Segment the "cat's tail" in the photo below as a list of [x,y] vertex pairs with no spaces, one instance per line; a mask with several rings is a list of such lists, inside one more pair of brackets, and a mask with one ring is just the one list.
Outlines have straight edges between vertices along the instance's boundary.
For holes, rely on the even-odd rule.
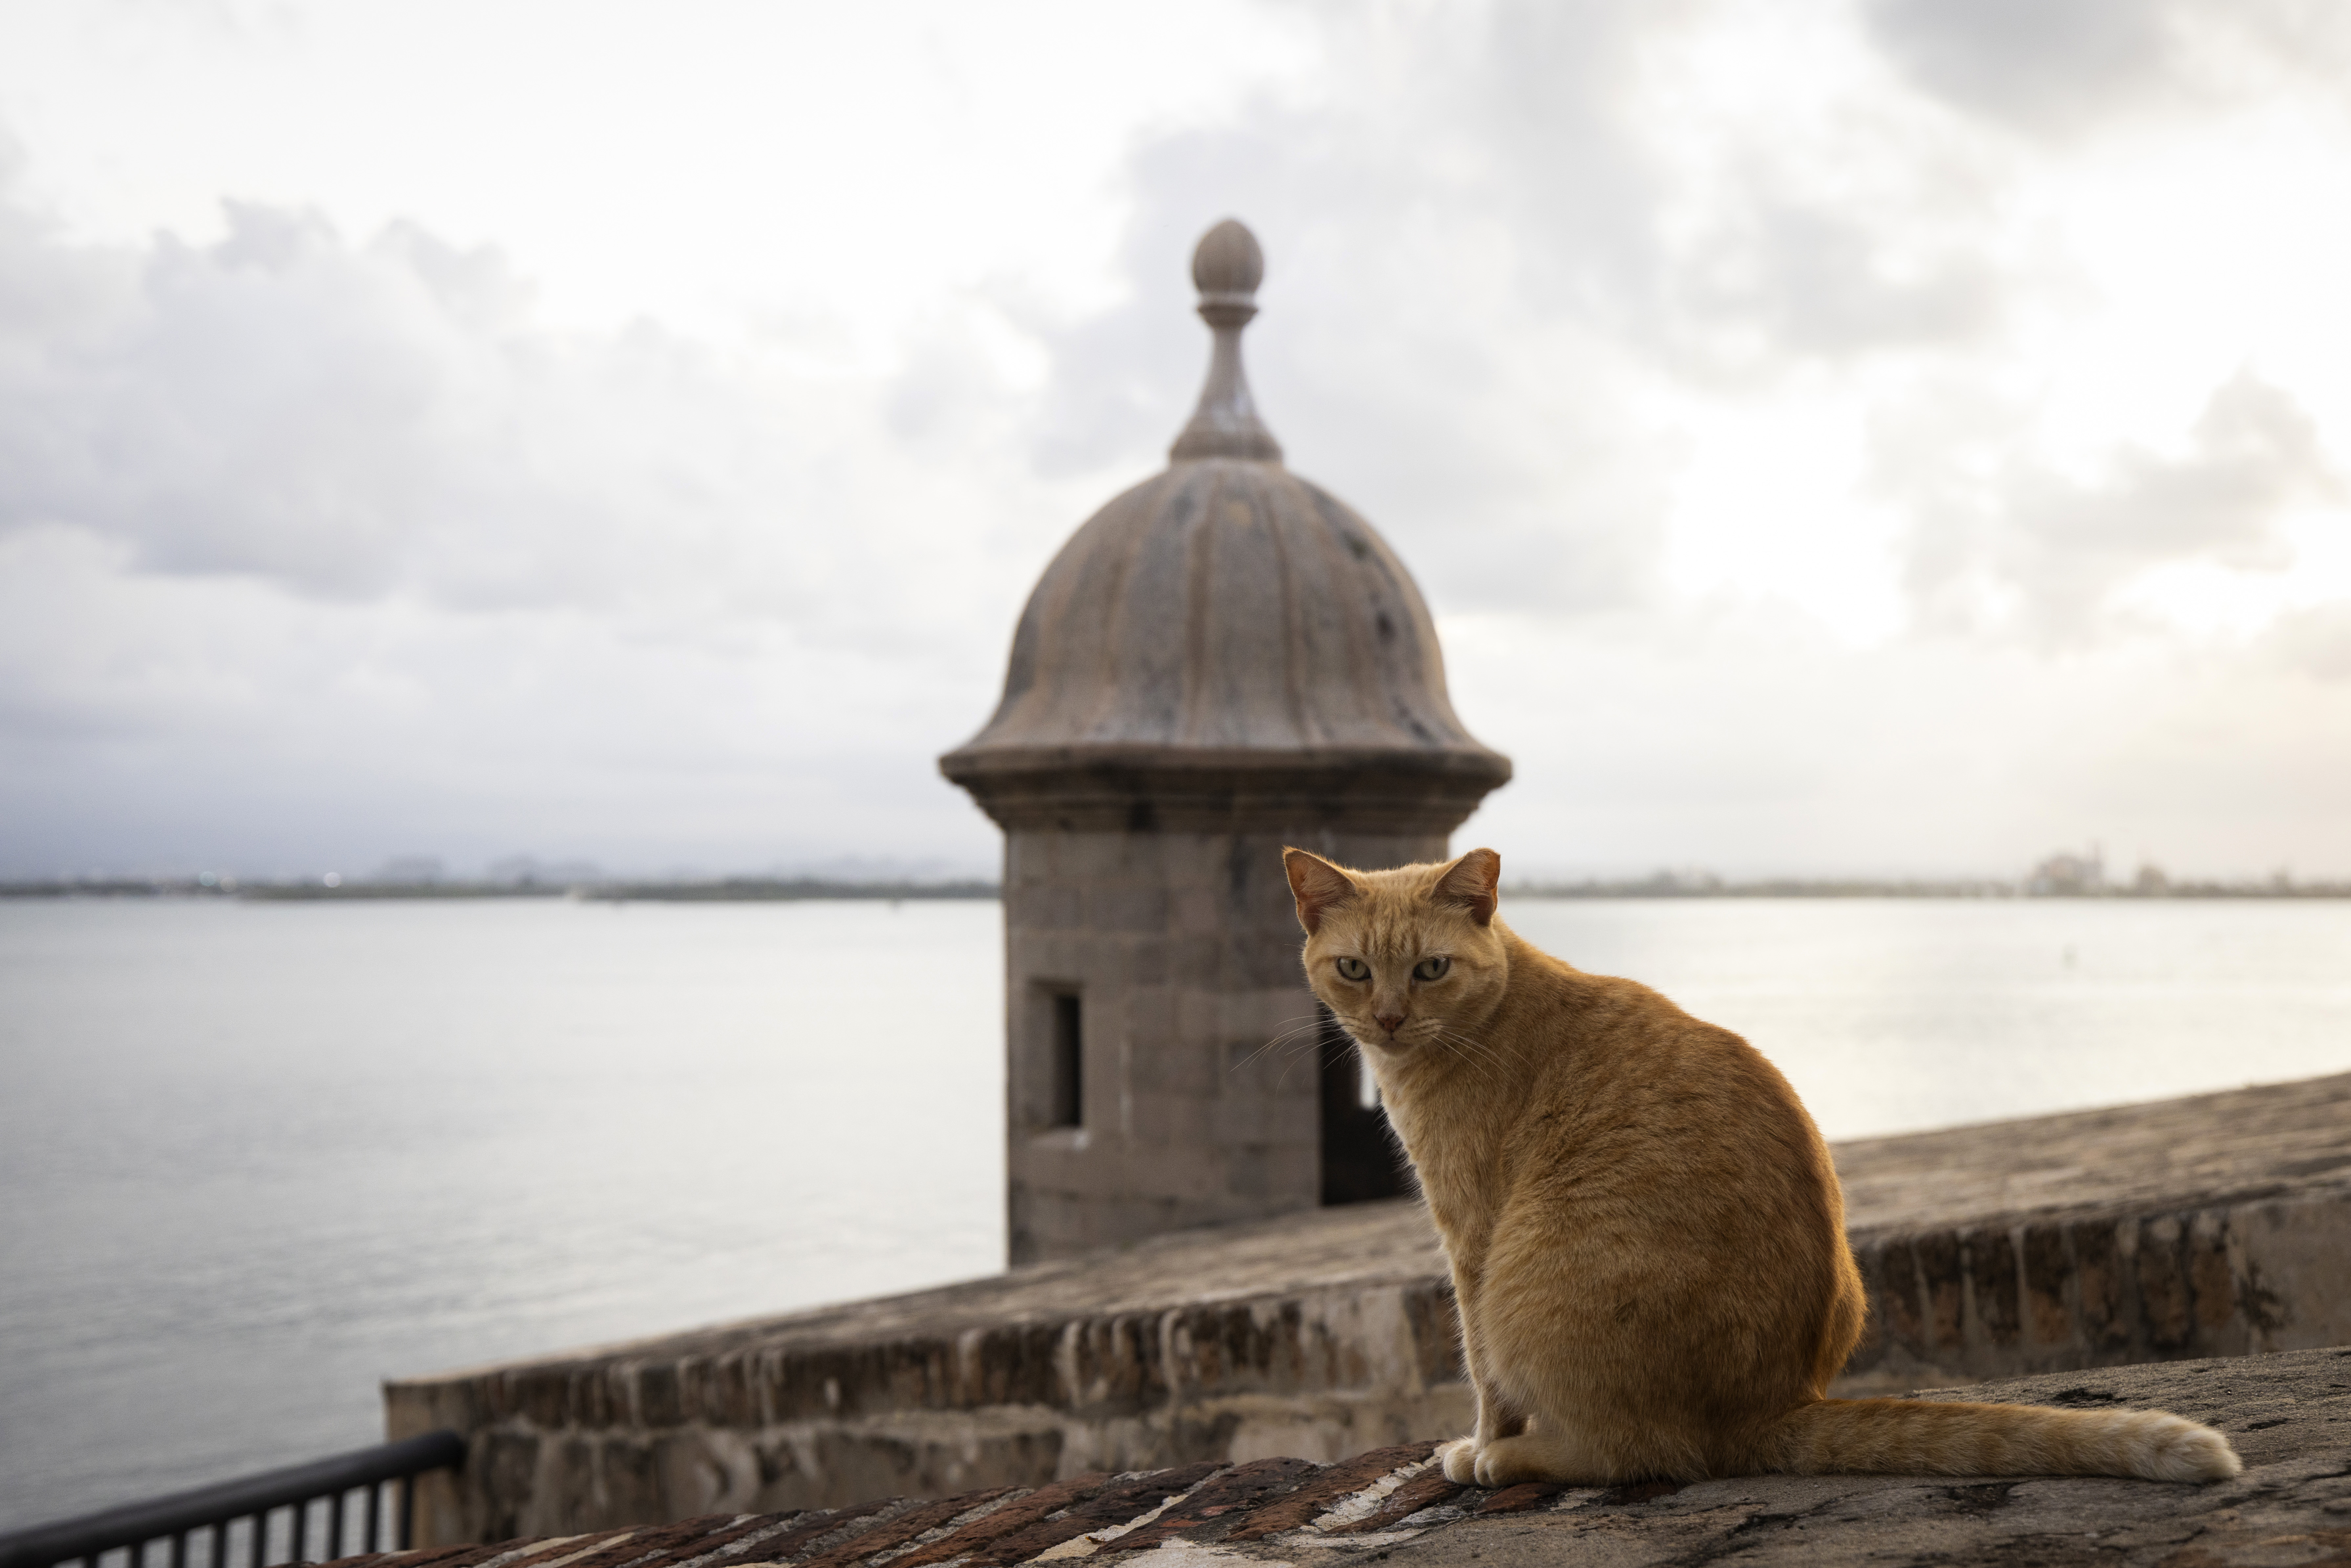
[[2111,1475],[2174,1481],[2220,1480],[2241,1473],[2242,1464],[2221,1433],[2169,1413],[2129,1410],[2078,1411],[2022,1406],[1892,1399],[1821,1401],[1797,1407],[1761,1433],[1758,1467],[1788,1473],[1863,1472],[1964,1475]]

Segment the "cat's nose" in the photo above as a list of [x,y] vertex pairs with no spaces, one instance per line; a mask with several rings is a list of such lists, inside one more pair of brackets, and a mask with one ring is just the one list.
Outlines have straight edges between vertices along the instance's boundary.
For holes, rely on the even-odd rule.
[[1405,1015],[1401,1012],[1383,1012],[1374,1015],[1374,1019],[1384,1030],[1392,1035],[1404,1020]]

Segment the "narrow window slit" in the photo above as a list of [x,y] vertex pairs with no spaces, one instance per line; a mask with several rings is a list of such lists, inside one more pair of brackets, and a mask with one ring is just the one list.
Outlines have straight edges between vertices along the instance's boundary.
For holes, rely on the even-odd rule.
[[1060,1127],[1079,1127],[1083,1124],[1082,1074],[1083,1058],[1081,998],[1074,992],[1056,992],[1051,997],[1050,1107],[1050,1125]]

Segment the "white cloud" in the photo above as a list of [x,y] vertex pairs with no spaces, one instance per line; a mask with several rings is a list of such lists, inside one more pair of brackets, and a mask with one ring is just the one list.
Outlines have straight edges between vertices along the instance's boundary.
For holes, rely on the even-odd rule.
[[[1050,65],[996,73],[972,30],[917,5],[838,37],[842,78],[883,96],[827,133],[774,282],[695,256],[748,243],[754,169],[678,82],[648,69],[622,190],[701,167],[684,191],[627,207],[626,262],[595,251],[579,206],[522,185],[512,148],[482,143],[515,198],[512,238],[479,169],[426,156],[355,64],[389,24],[362,9],[199,49],[195,78],[349,98],[320,136],[366,167],[349,186],[256,136],[204,142],[225,163],[323,183],[146,239],[127,237],[91,120],[13,67],[0,84],[33,104],[27,168],[0,206],[0,861],[14,871],[234,859],[258,868],[434,852],[463,867],[519,850],[630,868],[862,857],[987,865],[993,834],[930,766],[988,711],[1018,604],[1050,553],[1095,506],[1160,463],[1206,361],[1185,274],[1193,238],[1228,212],[1251,222],[1270,258],[1250,369],[1292,465],[1364,510],[1412,564],[1447,629],[1458,701],[1520,773],[1481,820],[1521,864],[1553,869],[2012,870],[2060,841],[2140,842],[2183,871],[2351,867],[2351,828],[2315,789],[2346,726],[2341,420],[2351,417],[2351,324],[2329,259],[2349,246],[2278,172],[2340,166],[2345,62],[2293,9],[2066,7],[2044,38],[2001,6],[1495,4],[1234,13],[1246,49],[1172,51],[1135,99],[1049,86],[1116,63],[1119,29],[1086,22]],[[449,124],[580,125],[577,79],[505,99],[457,76]],[[622,6],[589,19],[617,72],[658,21]],[[727,10],[746,59],[791,54],[789,26]],[[727,123],[762,147],[795,134],[746,96]],[[159,147],[170,132],[124,101],[109,144]],[[2172,235],[2179,204],[2210,199],[2227,233]],[[1154,12],[1133,47],[1185,31]]]
[[[15,323],[0,407],[0,529],[47,524],[84,528],[129,546],[131,569],[175,574],[250,574],[306,595],[362,602],[397,592],[452,609],[706,607],[855,637],[849,589],[893,552],[894,522],[941,549],[904,505],[920,486],[894,474],[872,412],[889,389],[870,381],[798,383],[645,323],[615,334],[553,334],[532,324],[528,289],[494,252],[458,253],[405,224],[354,246],[312,214],[232,205],[225,236],[199,247],[167,236],[131,252],[61,246],[17,211],[0,263]],[[961,361],[946,382],[934,359],[900,378],[895,403],[946,395],[966,410],[987,410],[998,393],[983,362]]]
[[1878,433],[1876,459],[1884,484],[1915,519],[1907,549],[1906,578],[1926,620],[1942,628],[2009,626],[2046,643],[2090,640],[2111,622],[2118,591],[2164,567],[2205,562],[2240,571],[2282,571],[2294,563],[2283,525],[2296,509],[2314,506],[2339,510],[2349,497],[2307,414],[2292,396],[2246,372],[2220,385],[2173,453],[2119,445],[2088,476],[2071,475],[2032,452],[2030,423],[1992,410],[1930,404],[1889,417]]
[[7,871],[221,863],[263,868],[361,861],[385,844],[424,845],[471,864],[526,843],[635,865],[766,863],[854,852],[985,866],[986,830],[928,768],[987,708],[1003,620],[1077,500],[1025,476],[1008,432],[1021,404],[978,355],[951,353],[970,322],[951,319],[895,378],[798,378],[754,353],[726,354],[646,324],[615,334],[554,333],[534,325],[528,289],[495,254],[455,252],[411,225],[351,246],[314,214],[240,206],[215,243],[77,247],[13,203],[0,205],[0,554],[10,602],[0,653]]

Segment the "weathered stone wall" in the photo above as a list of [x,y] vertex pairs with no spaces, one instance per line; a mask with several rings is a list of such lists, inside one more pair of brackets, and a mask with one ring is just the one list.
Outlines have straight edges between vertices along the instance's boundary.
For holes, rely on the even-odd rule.
[[1529,1483],[1494,1490],[1453,1484],[1434,1466],[1431,1442],[1384,1447],[1328,1467],[1288,1458],[1067,1478],[1035,1488],[983,1488],[935,1499],[872,1498],[823,1511],[723,1511],[679,1523],[344,1559],[332,1568],[716,1568],[766,1563],[809,1568],[998,1568],[1089,1557],[1101,1563],[1147,1552],[1161,1563],[1305,1566],[1391,1560],[1401,1568],[1511,1568],[1569,1563],[1627,1568],[1693,1568],[1714,1563],[1938,1568],[1959,1563],[2075,1568],[2322,1568],[2351,1563],[2351,1350],[2327,1349],[2236,1360],[2180,1362],[2013,1380],[1958,1391],[1971,1399],[2094,1410],[2168,1409],[2220,1430],[2246,1467],[2229,1481],[2168,1483],[2101,1477],[1743,1476],[1696,1482],[1646,1481],[1604,1488]]
[[1337,1458],[1467,1421],[1468,1395],[1455,1362],[1450,1300],[1432,1239],[1410,1205],[1390,1202],[1317,1212],[1251,1226],[1158,1238],[1111,1257],[1040,1264],[992,1280],[737,1328],[387,1386],[390,1427],[403,1433],[452,1426],[474,1437],[475,1456],[458,1487],[440,1478],[420,1488],[419,1540],[494,1539],[707,1512],[744,1498],[761,1510],[831,1505],[831,1500],[893,1494],[931,1495],[1102,1469],[1123,1470],[1243,1454]]
[[1332,1459],[1468,1421],[1468,1393],[1449,1358],[1450,1302],[1424,1285],[1300,1296],[957,1337],[768,1363],[760,1357],[696,1368],[643,1363],[611,1377],[528,1379],[476,1415],[491,1417],[482,1454],[493,1483],[460,1504],[456,1521],[435,1511],[434,1538],[495,1539],[744,1508],[760,1512],[883,1494],[933,1495],[1088,1473],[1286,1454]]
[[2351,1195],[2331,1194],[2147,1212],[2099,1213],[1951,1228],[1877,1231],[1853,1238],[1872,1303],[1872,1335],[1849,1364],[1837,1392],[1850,1396],[2035,1373],[2202,1356],[2247,1354],[2351,1343]]
[[[593,1352],[388,1385],[392,1437],[449,1426],[469,1434],[474,1452],[463,1478],[421,1488],[420,1540],[486,1540],[733,1511],[831,1506],[878,1495],[931,1496],[1112,1470],[1288,1455],[1322,1460],[1459,1430],[1468,1418],[1441,1257],[1416,1205],[1382,1202],[1155,1239],[1116,1254],[1042,1263],[965,1285]],[[2041,1371],[2351,1343],[2351,1075],[2299,1084],[1839,1146],[1855,1241],[1872,1292],[1874,1333],[1837,1391],[1853,1395]]]
[[1847,1144],[1835,1149],[1855,1247],[1873,1299],[1873,1336],[1845,1373],[1850,1387],[1901,1387],[2197,1355],[2231,1355],[2351,1342],[2351,1074],[2165,1102]]
[[[1299,967],[1300,930],[1280,859],[1286,837],[1350,864],[1380,867],[1442,857],[1444,836],[1323,832],[1066,831],[1015,829],[1008,833],[1004,894],[1008,946],[1008,1235],[1015,1264],[1071,1255],[1134,1238],[1311,1208],[1320,1200],[1322,1153],[1311,996]],[[1053,998],[1072,992],[1081,1006],[1083,1114],[1078,1126],[1052,1125]]]

